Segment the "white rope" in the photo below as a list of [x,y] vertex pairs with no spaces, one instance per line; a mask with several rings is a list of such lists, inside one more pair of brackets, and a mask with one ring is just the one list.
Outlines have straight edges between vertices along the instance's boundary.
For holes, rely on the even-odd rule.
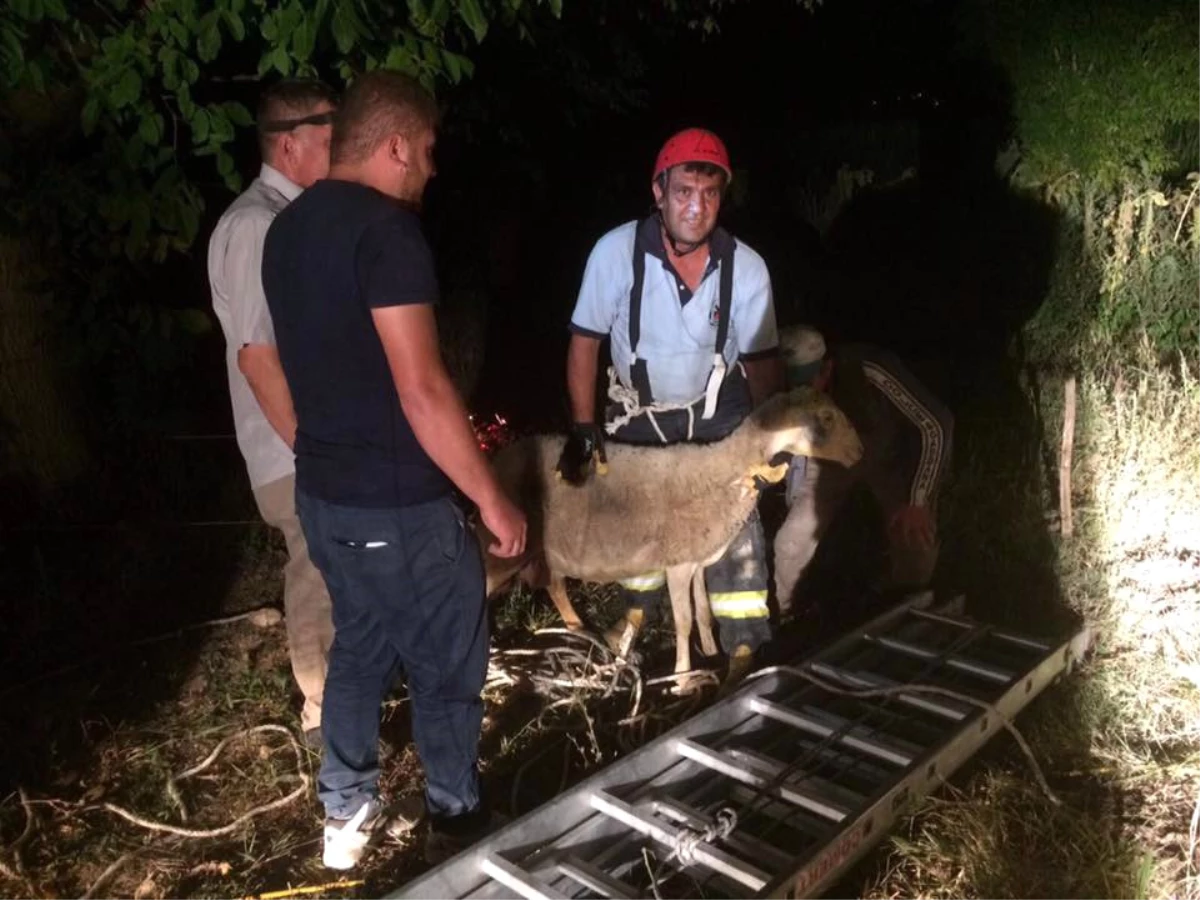
[[677,857],[684,866],[692,866],[695,862],[695,851],[701,843],[710,844],[717,840],[723,840],[729,837],[736,827],[738,821],[736,812],[728,807],[723,807],[715,813],[714,820],[702,830],[683,828],[672,844],[672,856]]
[[816,687],[837,695],[864,699],[896,696],[906,693],[923,693],[945,696],[982,709],[995,715],[1003,728],[1011,734],[1029,763],[1037,784],[1051,803],[1057,806],[1062,805],[1062,801],[1050,787],[1032,750],[1014,723],[993,704],[979,698],[935,685],[916,683],[864,689],[844,688],[827,681],[804,668],[788,665],[779,665],[760,670],[747,676],[746,681],[780,672],[791,674],[806,680]]
[[608,371],[609,379],[608,398],[622,407],[623,413],[606,424],[606,431],[611,435],[639,415],[646,414],[663,444],[669,443],[653,414],[683,410],[688,411],[688,439],[692,439],[694,432],[694,404],[705,398],[703,394],[685,403],[677,404],[658,402],[645,406],[640,405],[636,390],[622,384],[617,376],[615,367],[609,366]]

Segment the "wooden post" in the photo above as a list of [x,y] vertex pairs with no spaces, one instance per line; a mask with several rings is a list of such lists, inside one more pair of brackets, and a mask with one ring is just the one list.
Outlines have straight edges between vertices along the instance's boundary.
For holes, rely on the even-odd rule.
[[1073,517],[1071,501],[1071,474],[1076,414],[1076,379],[1073,374],[1068,376],[1064,384],[1064,412],[1059,474],[1060,529],[1063,537],[1070,537],[1073,532]]

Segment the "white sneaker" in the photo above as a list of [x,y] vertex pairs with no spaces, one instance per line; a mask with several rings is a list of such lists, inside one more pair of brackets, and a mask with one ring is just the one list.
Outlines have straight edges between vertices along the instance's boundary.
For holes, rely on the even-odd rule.
[[379,822],[379,806],[376,800],[365,802],[349,820],[341,820],[329,818],[325,819],[324,836],[323,862],[326,867],[342,870],[353,868],[361,859]]

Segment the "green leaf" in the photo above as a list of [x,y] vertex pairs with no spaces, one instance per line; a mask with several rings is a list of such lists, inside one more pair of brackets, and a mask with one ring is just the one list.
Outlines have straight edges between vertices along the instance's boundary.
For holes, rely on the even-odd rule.
[[163,128],[163,121],[161,116],[157,113],[153,113],[142,117],[139,123],[138,134],[147,145],[157,145],[161,139]]
[[254,124],[252,116],[245,106],[239,102],[230,101],[222,104],[222,108],[225,112],[231,122],[235,125],[241,127],[248,127]]
[[81,126],[85,136],[89,136],[93,133],[99,118],[100,112],[100,104],[99,99],[95,96],[90,96],[84,104],[81,114]]
[[206,109],[201,108],[197,108],[190,120],[193,142],[198,145],[206,142],[209,134],[210,126],[209,115]]
[[211,27],[201,31],[197,39],[197,55],[202,62],[212,62],[217,56],[221,46],[221,38],[219,30],[214,23]]
[[126,68],[110,94],[110,101],[115,108],[120,109],[136,101],[141,94],[142,86],[142,80],[137,71],[132,68]]
[[442,50],[442,57],[451,81],[457,84],[464,77],[471,78],[475,73],[475,64],[464,56],[453,53],[448,50]]
[[224,16],[228,28],[235,41],[240,42],[244,40],[246,32],[245,26],[240,15],[231,9],[226,9]]
[[212,143],[223,144],[232,140],[234,136],[233,126],[227,114],[219,107],[215,105],[208,105],[210,132],[209,138]]
[[290,75],[292,70],[292,60],[285,46],[281,45],[275,48],[272,55],[272,62],[274,66],[282,75],[286,77]]
[[44,0],[44,4],[46,15],[50,18],[56,21],[65,21],[69,18],[65,7],[62,0]]
[[457,0],[457,8],[460,16],[464,22],[473,32],[477,42],[482,42],[488,29],[488,23],[479,4],[478,0]]
[[446,71],[452,82],[456,84],[461,80],[462,70],[459,57],[455,54],[449,51],[443,50],[442,55]]
[[232,156],[228,153],[222,150],[216,154],[216,162],[218,173],[224,177],[236,171],[235,163]]
[[197,336],[205,335],[212,330],[212,323],[205,311],[196,308],[174,310],[175,316],[178,323],[185,332]]
[[415,60],[404,46],[394,46],[389,51],[385,60],[384,68],[412,75],[416,74],[418,67]]
[[331,24],[333,34],[339,53],[348,54],[356,42],[357,36],[352,14],[348,9],[346,0],[342,0],[335,9]]
[[0,37],[3,41],[5,51],[10,57],[8,63],[13,66],[17,66],[24,61],[24,51],[21,41],[22,33],[16,28],[4,28],[0,33]]
[[175,91],[176,101],[180,111],[184,118],[190,121],[195,113],[196,106],[191,96],[190,90],[187,85],[182,85]]
[[183,57],[181,63],[183,79],[189,84],[194,84],[199,78],[200,72],[199,67],[196,62],[189,57]]
[[172,16],[167,19],[168,28],[172,37],[180,47],[187,47],[189,43],[189,33],[187,27],[179,18]]
[[305,19],[300,22],[292,33],[291,40],[294,55],[299,60],[306,60],[310,58],[315,47],[316,35],[316,29],[311,21]]
[[198,231],[199,225],[200,211],[195,203],[190,201],[182,204],[179,210],[181,227],[180,228],[180,237],[189,244],[193,241]]

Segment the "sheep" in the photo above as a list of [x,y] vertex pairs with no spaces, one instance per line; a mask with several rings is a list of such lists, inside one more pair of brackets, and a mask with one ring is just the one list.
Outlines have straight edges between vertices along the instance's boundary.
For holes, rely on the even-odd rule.
[[[786,474],[787,463],[771,465],[780,455],[807,455],[853,465],[862,456],[862,446],[854,427],[826,395],[804,386],[766,400],[723,440],[706,444],[676,444],[663,447],[607,444],[608,474],[595,475],[580,487],[559,480],[555,469],[565,438],[555,435],[534,435],[500,448],[492,462],[500,484],[529,520],[526,553],[514,560],[485,554],[489,597],[515,577],[536,585],[545,583],[565,625],[574,631],[584,627],[567,596],[564,578],[607,583],[649,571],[666,570],[676,625],[676,672],[690,670],[689,638],[692,616],[687,584],[697,588],[697,607],[703,650],[717,652],[711,636],[711,615],[703,589],[703,567],[719,558],[741,529],[758,500],[755,477],[777,482]],[[494,538],[480,522],[476,526],[481,543],[486,547]]]

